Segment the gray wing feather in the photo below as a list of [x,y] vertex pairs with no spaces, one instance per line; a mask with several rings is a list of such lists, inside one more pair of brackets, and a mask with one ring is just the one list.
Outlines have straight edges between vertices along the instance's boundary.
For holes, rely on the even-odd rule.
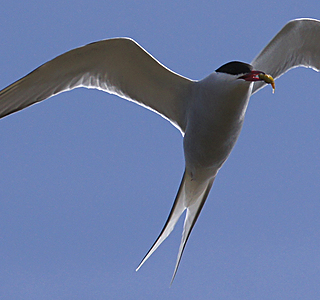
[[[251,63],[254,69],[257,70],[262,71],[273,76],[274,80],[292,68],[301,66],[311,68],[317,71],[320,69],[320,21],[312,19],[296,19],[287,23],[281,30],[256,57]],[[266,85],[265,83],[255,81],[252,93],[254,93]]]
[[82,47],[74,49],[63,54],[44,64],[27,75],[6,88],[0,91],[0,118],[8,115],[59,93],[79,87],[83,87],[100,89],[135,102],[160,114],[169,120],[183,132],[185,128],[185,109],[192,81],[173,72],[162,65],[134,41],[127,38],[116,38],[92,43]]

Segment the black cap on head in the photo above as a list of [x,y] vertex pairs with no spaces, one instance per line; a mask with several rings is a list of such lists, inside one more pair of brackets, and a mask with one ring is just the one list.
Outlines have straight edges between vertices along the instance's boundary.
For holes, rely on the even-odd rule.
[[223,65],[214,71],[233,75],[237,75],[249,73],[253,70],[253,67],[249,64],[237,61],[233,61]]

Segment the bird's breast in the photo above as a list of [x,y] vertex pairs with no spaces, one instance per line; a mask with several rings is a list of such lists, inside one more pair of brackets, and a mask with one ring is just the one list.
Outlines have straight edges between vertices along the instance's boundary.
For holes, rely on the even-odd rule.
[[211,169],[214,174],[219,170],[228,157],[236,142],[242,128],[245,113],[249,100],[250,90],[247,89],[242,91],[237,91],[220,95],[212,93],[199,96],[190,108],[186,132],[184,139],[184,148],[186,163],[187,167],[194,169]]

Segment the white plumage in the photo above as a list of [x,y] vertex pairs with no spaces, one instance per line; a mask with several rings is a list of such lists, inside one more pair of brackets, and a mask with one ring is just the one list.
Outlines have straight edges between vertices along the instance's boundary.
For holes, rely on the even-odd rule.
[[6,116],[59,93],[79,87],[97,88],[135,102],[160,114],[180,130],[184,137],[183,143],[186,167],[180,187],[166,223],[158,238],[138,267],[137,271],[171,232],[182,213],[187,210],[179,252],[172,280],[176,274],[186,242],[205,202],[217,173],[228,157],[240,133],[250,96],[266,85],[266,81],[258,77],[259,74],[269,74],[276,79],[290,69],[299,66],[309,67],[318,71],[320,67],[320,21],[311,19],[298,19],[290,22],[278,33],[251,63],[252,67],[244,63],[234,62],[224,65],[202,80],[194,81],[181,76],[171,71],[157,61],[134,41],[126,38],[119,38],[100,41],[67,52],[46,63],[0,92],[0,117]]

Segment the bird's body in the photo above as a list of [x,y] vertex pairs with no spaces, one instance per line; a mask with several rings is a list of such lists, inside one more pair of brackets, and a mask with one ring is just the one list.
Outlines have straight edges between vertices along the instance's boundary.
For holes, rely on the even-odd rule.
[[171,232],[182,213],[187,210],[181,242],[173,278],[176,273],[186,242],[206,200],[216,175],[230,154],[239,136],[243,123],[250,96],[268,83],[274,85],[273,78],[265,73],[277,78],[293,67],[304,66],[319,70],[320,66],[320,21],[307,19],[298,19],[288,23],[256,58],[250,65],[239,62],[227,63],[202,80],[194,81],[174,73],[159,63],[133,40],[125,38],[110,39],[90,44],[67,52],[46,63],[0,92],[0,118],[64,91],[81,86],[100,89],[135,102],[160,114],[180,130],[184,137],[183,142],[185,161],[185,171],[174,203],[166,223],[158,238],[138,267],[138,270]]
[[[214,176],[227,158],[233,147],[240,133],[249,99],[252,86],[249,82],[241,81],[221,73],[213,73],[204,79],[196,83],[194,89],[194,96],[192,99],[187,119],[188,119],[184,140],[184,145],[186,164],[196,178],[196,169],[211,169]],[[224,80],[229,84],[223,84]]]

